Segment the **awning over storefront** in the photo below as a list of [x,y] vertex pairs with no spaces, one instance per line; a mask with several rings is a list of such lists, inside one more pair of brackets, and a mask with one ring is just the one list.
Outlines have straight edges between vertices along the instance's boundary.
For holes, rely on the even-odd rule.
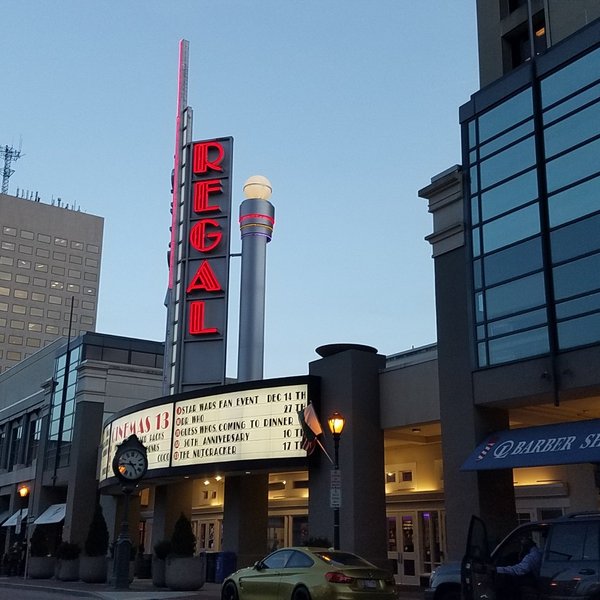
[[41,525],[45,524],[58,523],[64,520],[66,511],[66,503],[61,503],[59,504],[54,504],[47,508],[34,522],[35,525]]
[[462,465],[461,470],[468,471],[580,463],[600,463],[600,419],[571,422],[535,427],[515,429],[498,432],[490,435],[481,443]]
[[3,523],[2,522],[2,527],[16,526],[19,520],[24,520],[27,516],[29,509],[25,508],[23,509],[17,510],[14,514]]

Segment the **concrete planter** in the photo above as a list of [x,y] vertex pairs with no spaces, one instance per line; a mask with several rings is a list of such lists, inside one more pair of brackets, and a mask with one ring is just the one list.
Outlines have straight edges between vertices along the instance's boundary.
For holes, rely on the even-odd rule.
[[80,556],[79,575],[81,580],[87,583],[105,583],[107,580],[107,576],[108,568],[106,556]]
[[166,570],[165,581],[168,588],[178,591],[191,591],[200,589],[204,584],[206,580],[206,565],[205,554],[189,557],[168,557],[166,561]]
[[57,562],[56,578],[62,581],[75,581],[79,579],[79,558],[75,559],[59,559]]
[[159,587],[166,587],[166,560],[159,558],[153,555],[152,560],[152,582],[154,586]]
[[49,556],[37,557],[39,556],[30,556],[28,564],[28,577],[34,579],[48,579],[53,577],[55,573],[56,563],[56,558]]

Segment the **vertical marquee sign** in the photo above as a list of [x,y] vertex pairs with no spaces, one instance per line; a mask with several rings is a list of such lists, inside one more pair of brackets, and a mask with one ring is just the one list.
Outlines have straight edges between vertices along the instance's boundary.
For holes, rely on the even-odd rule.
[[182,308],[182,321],[179,330],[181,337],[177,344],[178,384],[177,391],[183,392],[207,386],[225,384],[225,374],[230,240],[231,188],[233,138],[229,137],[194,142],[187,147],[188,162],[184,195],[186,205],[181,253],[181,264],[178,274],[183,285],[178,286],[183,297],[178,299]]

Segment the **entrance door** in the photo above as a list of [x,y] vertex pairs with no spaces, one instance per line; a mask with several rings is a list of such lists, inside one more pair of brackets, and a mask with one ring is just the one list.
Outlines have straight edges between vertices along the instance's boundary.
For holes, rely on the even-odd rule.
[[220,542],[222,536],[221,532],[222,524],[220,520],[215,519],[213,520],[193,520],[192,524],[196,541],[197,551],[210,551],[219,550],[221,546]]
[[397,583],[409,585],[419,585],[419,576],[417,568],[418,548],[418,537],[416,533],[417,523],[416,512],[400,512],[389,516],[387,520],[388,524],[388,558],[397,561],[397,568],[395,578]]
[[440,565],[442,558],[444,543],[442,532],[444,531],[442,516],[439,511],[435,510],[418,512],[419,519],[420,573],[423,576],[428,576],[434,569]]

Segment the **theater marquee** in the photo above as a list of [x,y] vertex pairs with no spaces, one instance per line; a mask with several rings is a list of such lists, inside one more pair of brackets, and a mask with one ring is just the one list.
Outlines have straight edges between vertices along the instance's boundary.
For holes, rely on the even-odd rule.
[[241,465],[257,468],[262,460],[273,461],[279,459],[306,459],[306,452],[301,448],[302,432],[297,415],[315,395],[314,379],[307,377],[295,377],[282,380],[265,380],[256,388],[238,384],[218,388],[219,393],[210,393],[216,390],[203,390],[160,399],[145,404],[140,409],[125,415],[119,415],[105,426],[103,433],[100,481],[113,477],[110,465],[117,445],[135,433],[148,450],[148,476],[166,474],[163,469],[173,473],[173,469],[201,467],[233,471]]

